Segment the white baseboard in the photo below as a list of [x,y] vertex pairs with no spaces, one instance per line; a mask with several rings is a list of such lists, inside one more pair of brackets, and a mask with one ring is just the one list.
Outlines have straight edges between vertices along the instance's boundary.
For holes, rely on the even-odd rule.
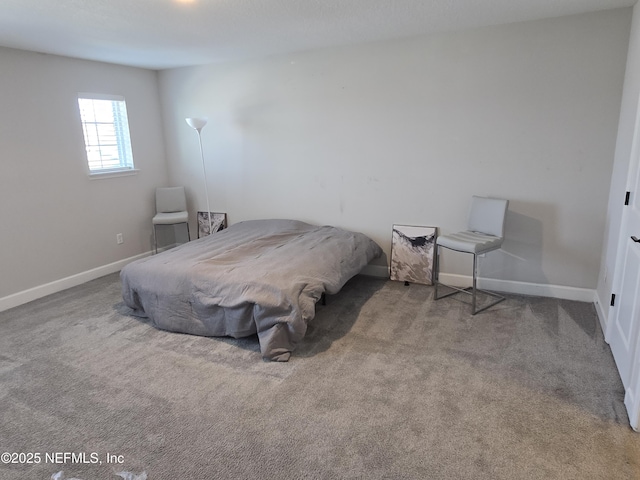
[[594,303],[602,331],[604,334],[604,338],[607,343],[609,343],[607,337],[608,317],[602,307],[602,303],[598,294],[597,289],[594,295],[595,297]]
[[[478,278],[478,287],[492,291],[517,294],[555,298],[588,302],[596,302],[596,291],[592,289],[580,288],[564,286],[513,281],[508,281],[496,279]],[[441,273],[440,278],[442,283],[460,287],[470,286],[472,282],[471,276]],[[384,277],[389,278],[389,271],[388,267],[376,265],[367,265],[360,274],[378,277]]]
[[[604,331],[606,332],[606,319],[602,310],[595,290],[582,288],[553,285],[480,278],[477,283],[479,287],[489,290],[501,292],[590,302],[594,302]],[[0,298],[0,312],[57,292],[61,291],[121,270],[125,265],[135,260],[151,255],[152,251],[145,253],[90,270],[4,297]],[[471,276],[440,273],[440,278],[443,283],[455,286],[467,286],[471,284]],[[360,273],[366,275],[383,278],[389,278],[389,267],[381,265],[366,265]]]
[[389,278],[390,274],[389,267],[380,265],[367,265],[361,270],[360,274],[370,276],[384,278]]
[[[478,278],[478,287],[484,289],[492,291],[525,295],[536,296],[590,302],[595,302],[596,297],[594,289],[581,288],[548,284],[541,284],[525,282],[483,278]],[[440,273],[440,282],[454,286],[470,286],[473,279],[469,276]]]
[[0,298],[0,312],[29,302],[48,295],[59,292],[64,290],[121,270],[127,264],[133,261],[150,255],[150,252],[142,254],[99,267],[58,280],[10,295]]

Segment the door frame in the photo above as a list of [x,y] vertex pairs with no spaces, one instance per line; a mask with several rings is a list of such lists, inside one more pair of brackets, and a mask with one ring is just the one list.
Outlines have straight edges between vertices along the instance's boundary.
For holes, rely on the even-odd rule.
[[[614,340],[613,346],[620,345],[620,341],[628,346],[628,358],[620,358],[620,348],[610,348],[625,389],[625,406],[627,410],[630,424],[634,430],[640,431],[640,317],[630,320],[635,323],[629,327],[629,339],[624,339],[620,334],[618,318],[620,314],[622,302],[628,299],[621,297],[624,287],[624,281],[627,274],[628,254],[638,254],[632,249],[639,248],[631,239],[631,223],[637,213],[633,212],[632,207],[638,199],[636,196],[640,188],[640,96],[636,104],[636,113],[626,181],[625,191],[630,192],[628,203],[622,206],[622,211],[615,264],[615,268],[612,291],[616,293],[616,303],[610,313],[605,336],[607,341],[611,346],[613,337],[617,335],[618,340]],[[639,292],[635,292],[631,300],[632,304],[630,311],[632,315],[636,311],[636,307],[640,301]],[[624,197],[621,193],[621,204]]]

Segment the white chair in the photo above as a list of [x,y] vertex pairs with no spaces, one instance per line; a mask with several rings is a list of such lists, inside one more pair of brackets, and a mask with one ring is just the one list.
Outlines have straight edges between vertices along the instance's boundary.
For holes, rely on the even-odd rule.
[[[472,311],[473,315],[503,301],[505,297],[477,288],[478,256],[500,248],[504,239],[504,226],[506,213],[508,206],[508,200],[488,198],[473,196],[466,231],[440,236],[436,239],[435,266],[435,301],[459,293],[464,293],[472,295]],[[471,287],[461,288],[440,284],[454,290],[442,296],[438,296],[439,279],[440,247],[473,255],[473,282]],[[476,297],[477,292],[481,292],[495,299],[481,308],[477,308]]]
[[164,187],[156,188],[155,198],[156,200],[156,214],[152,220],[154,228],[154,244],[156,254],[157,252],[157,234],[156,229],[158,225],[171,225],[184,224],[186,227],[188,240],[190,240],[188,221],[188,216],[185,189],[182,185],[181,187]]

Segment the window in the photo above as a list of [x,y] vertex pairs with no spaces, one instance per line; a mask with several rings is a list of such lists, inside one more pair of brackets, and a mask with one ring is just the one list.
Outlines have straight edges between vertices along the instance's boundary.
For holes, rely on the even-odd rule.
[[78,102],[86,149],[89,174],[102,174],[133,171],[134,167],[125,101],[123,97],[91,94],[78,94]]

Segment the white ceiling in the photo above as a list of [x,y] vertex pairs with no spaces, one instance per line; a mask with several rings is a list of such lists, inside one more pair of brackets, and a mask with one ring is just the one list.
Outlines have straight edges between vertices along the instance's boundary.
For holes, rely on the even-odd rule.
[[155,69],[159,69],[253,58],[282,53],[410,36],[440,31],[454,30],[589,12],[633,5],[637,0],[0,0],[0,46]]

